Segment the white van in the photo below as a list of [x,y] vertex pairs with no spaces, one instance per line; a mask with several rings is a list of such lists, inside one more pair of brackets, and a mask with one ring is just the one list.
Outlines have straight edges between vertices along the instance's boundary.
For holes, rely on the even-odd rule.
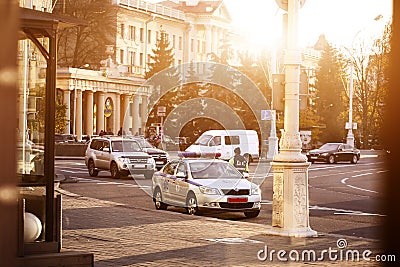
[[253,130],[210,130],[203,133],[193,144],[188,147],[185,151],[189,152],[193,152],[202,154],[207,153],[221,153],[220,159],[229,160],[234,154],[234,150],[236,147],[240,147],[242,156],[249,157],[249,162],[259,158],[259,142],[257,132]]

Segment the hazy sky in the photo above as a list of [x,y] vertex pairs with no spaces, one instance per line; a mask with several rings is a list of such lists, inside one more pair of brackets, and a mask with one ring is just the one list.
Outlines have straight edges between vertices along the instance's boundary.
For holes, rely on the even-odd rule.
[[[324,34],[330,43],[340,46],[349,46],[356,35],[360,38],[369,34],[369,32],[378,32],[382,30],[385,23],[391,18],[392,12],[392,0],[306,0],[303,7],[299,10],[299,40],[301,46],[313,45],[317,41],[319,34]],[[248,38],[259,44],[271,45],[275,38],[281,35],[281,22],[284,11],[278,8],[275,0],[225,0],[234,21],[234,25],[247,34]],[[376,21],[373,19],[379,15],[383,15],[383,19]]]

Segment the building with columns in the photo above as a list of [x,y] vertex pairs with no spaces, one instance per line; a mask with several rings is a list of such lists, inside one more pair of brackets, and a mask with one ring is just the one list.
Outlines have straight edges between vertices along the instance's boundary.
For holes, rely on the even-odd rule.
[[114,43],[108,47],[109,58],[102,62],[103,67],[101,71],[88,70],[83,67],[58,69],[57,82],[57,93],[62,102],[67,108],[67,117],[69,124],[65,129],[65,133],[76,135],[79,141],[83,135],[91,136],[98,133],[102,130],[116,134],[121,127],[125,131],[134,134],[144,134],[148,112],[147,108],[148,98],[151,94],[151,88],[142,87],[144,74],[151,55],[161,31],[166,31],[175,55],[175,66],[189,62],[208,61],[212,55],[219,55],[221,46],[226,44],[231,34],[230,29],[230,16],[222,0],[212,1],[165,1],[157,4],[141,0],[115,0],[113,4],[118,5],[117,26],[118,31]]
[[133,134],[141,134],[145,126],[147,115],[147,103],[150,93],[150,88],[142,86],[143,79],[125,78],[114,78],[105,77],[102,72],[76,68],[58,69],[57,82],[57,91],[58,97],[67,108],[66,112],[69,123],[65,132],[75,134],[79,140],[84,135],[91,136],[98,133],[102,130],[116,134],[121,127],[127,134],[129,130]]

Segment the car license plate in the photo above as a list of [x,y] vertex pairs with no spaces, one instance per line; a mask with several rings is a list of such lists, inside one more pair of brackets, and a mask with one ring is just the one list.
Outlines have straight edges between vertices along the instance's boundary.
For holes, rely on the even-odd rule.
[[247,202],[248,200],[248,198],[247,197],[244,197],[240,198],[228,198],[228,203],[240,203]]
[[136,164],[132,165],[132,168],[145,168],[146,165],[144,164]]
[[165,163],[161,160],[157,160],[156,163],[162,164]]

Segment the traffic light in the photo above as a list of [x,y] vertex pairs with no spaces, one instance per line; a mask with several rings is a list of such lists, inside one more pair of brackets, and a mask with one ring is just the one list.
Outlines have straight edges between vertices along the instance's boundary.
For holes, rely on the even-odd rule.
[[300,110],[304,110],[307,109],[308,104],[307,104],[309,92],[308,93],[309,86],[308,77],[306,72],[304,71],[302,71],[300,75],[300,80],[299,91],[300,101],[299,108]]
[[272,89],[272,94],[273,98],[272,103],[272,109],[276,110],[281,112],[284,111],[284,105],[285,85],[285,74],[272,74],[272,82],[273,80]]

